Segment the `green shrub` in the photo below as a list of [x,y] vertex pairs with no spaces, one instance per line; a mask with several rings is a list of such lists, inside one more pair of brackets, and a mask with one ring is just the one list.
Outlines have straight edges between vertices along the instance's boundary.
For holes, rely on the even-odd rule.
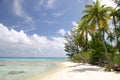
[[92,41],[89,42],[89,45],[92,50],[92,52],[90,56],[90,64],[97,65],[101,65],[103,62],[105,58],[105,56],[103,44],[101,40],[100,39],[99,35],[96,33],[97,34],[93,35]]
[[80,52],[79,54],[75,54],[73,58],[74,63],[75,62],[79,62],[88,63],[90,60],[91,51],[90,50],[85,52]]
[[105,58],[105,54],[101,52],[97,51],[94,50],[94,52],[93,50],[90,56],[90,64],[103,66],[103,65]]
[[115,54],[113,60],[114,65],[115,64],[119,64],[120,66],[120,54]]

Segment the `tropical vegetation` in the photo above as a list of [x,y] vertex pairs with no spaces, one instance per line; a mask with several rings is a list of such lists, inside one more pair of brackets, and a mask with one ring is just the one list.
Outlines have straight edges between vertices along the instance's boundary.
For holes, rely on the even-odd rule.
[[114,8],[109,6],[103,5],[100,4],[99,0],[96,0],[96,2],[92,2],[92,4],[89,4],[85,6],[85,10],[83,10],[84,15],[83,16],[80,21],[79,20],[77,27],[76,25],[74,30],[71,30],[71,32],[65,35],[66,42],[65,45],[65,51],[68,52],[67,55],[69,58],[69,60],[76,62],[91,63],[89,64],[98,65],[104,67],[105,67],[105,69],[109,71],[111,70],[115,70],[120,71],[120,1],[118,0],[114,0],[117,6]]

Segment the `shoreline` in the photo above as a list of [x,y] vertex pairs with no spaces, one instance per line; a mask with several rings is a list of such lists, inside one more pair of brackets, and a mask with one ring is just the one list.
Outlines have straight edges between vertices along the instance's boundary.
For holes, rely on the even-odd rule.
[[30,78],[26,80],[120,80],[120,75],[118,72],[118,74],[114,72],[107,72],[103,71],[103,68],[96,66],[91,65],[89,64],[75,63],[67,61],[63,62],[60,62],[60,65],[54,70],[52,70],[42,75],[38,75]]
[[57,72],[58,72],[64,68],[63,62],[67,62],[65,61],[58,61],[56,62],[55,60],[55,65],[56,63],[57,67],[50,70],[41,74],[35,75],[24,79],[27,80],[40,80],[46,77],[46,75],[52,75],[56,73]]
[[[49,74],[51,71],[55,70],[59,67],[60,67],[61,64],[60,63],[64,61],[62,60],[52,60],[54,59],[50,60],[46,59],[47,60],[36,60],[38,59],[34,60],[33,59],[29,60],[25,60],[21,59],[22,60],[12,59],[14,60],[10,59],[12,60],[4,59],[6,60],[0,60],[0,80],[26,80],[26,79],[28,80],[33,77],[36,76],[36,77],[47,73]],[[5,76],[6,74],[6,78]]]

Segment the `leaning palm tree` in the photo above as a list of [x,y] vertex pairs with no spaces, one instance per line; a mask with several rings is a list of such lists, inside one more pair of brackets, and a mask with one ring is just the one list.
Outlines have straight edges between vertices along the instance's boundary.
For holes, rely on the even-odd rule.
[[114,8],[111,12],[110,16],[112,16],[113,23],[115,30],[115,35],[117,35],[116,32],[117,27],[116,24],[117,23],[116,20],[116,13],[117,13],[115,9]]
[[105,7],[105,5],[100,5],[100,2],[97,0],[95,1],[97,2],[93,2],[92,5],[86,5],[85,8],[86,8],[83,12],[86,14],[81,18],[84,19],[84,18],[88,20],[87,21],[90,25],[91,30],[96,31],[96,30],[99,31],[100,37],[100,38],[102,41],[105,52],[106,53],[107,53],[107,49],[102,36],[102,32],[101,29],[104,28],[108,29],[109,27],[107,22],[109,22],[107,21],[111,19],[109,15],[109,11],[110,7]]
[[120,20],[120,9],[116,10],[113,11],[115,12],[111,12],[111,15],[113,18],[114,31],[115,35],[116,43],[116,48],[117,48],[119,53],[120,53],[120,49],[119,44],[120,46],[119,42],[120,34],[120,25],[117,25]]
[[113,22],[115,35],[116,43],[118,43],[118,36],[117,25],[117,21],[119,21],[119,17],[118,17],[120,14],[119,12],[118,14],[118,10],[114,9],[112,9],[111,12],[110,16],[112,16],[112,20]]
[[85,37],[86,41],[86,52],[88,48],[88,34],[92,35],[91,34],[91,30],[86,20],[87,19],[82,19],[80,23],[78,24],[77,29],[78,30],[76,30],[79,35],[80,33],[80,37]]
[[[114,28],[116,41],[117,44],[116,45],[119,52],[120,54],[120,49],[119,44],[120,46],[119,42],[120,36],[119,37],[120,33],[120,30],[119,32],[120,28],[120,0],[113,0],[116,4],[116,8],[115,9],[111,14],[112,17],[113,15],[113,21],[115,29]],[[117,24],[118,24],[118,25],[117,26]]]

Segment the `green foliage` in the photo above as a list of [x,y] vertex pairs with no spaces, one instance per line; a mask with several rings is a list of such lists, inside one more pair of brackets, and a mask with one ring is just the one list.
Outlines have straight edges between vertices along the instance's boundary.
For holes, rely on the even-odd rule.
[[106,63],[110,64],[109,63],[108,61],[107,63],[107,58],[110,60],[112,60],[114,56],[114,55],[116,52],[117,51],[116,48],[111,45],[107,43],[105,43],[106,47],[107,47],[108,53],[106,53],[105,54],[104,49],[102,45],[102,42],[99,37],[99,34],[97,33],[93,35],[92,38],[92,39],[89,43],[90,48],[93,50],[91,56],[90,63],[93,64],[102,66]]
[[114,25],[115,28],[114,31],[115,33],[116,43],[116,47],[118,50],[120,55],[120,45],[119,47],[120,43],[119,44],[120,36],[120,0],[112,0],[116,3],[116,7],[114,13],[114,19],[115,17],[114,22],[115,27]]
[[[118,71],[120,71],[120,58],[120,54],[114,54],[116,55],[112,56],[111,60],[108,64],[104,64],[106,65],[104,66],[106,70],[107,71],[111,71],[111,69]],[[119,69],[119,70],[117,69],[118,67]]]
[[113,0],[117,5],[117,7],[120,7],[120,0]]
[[102,43],[102,42],[99,37],[98,33],[96,33],[96,34],[92,36],[92,39],[89,43],[89,45],[92,50],[92,52],[90,62],[92,64],[97,65],[101,64],[104,60],[105,58],[104,49]]
[[96,65],[100,65],[101,66],[105,58],[105,54],[104,53],[100,53],[96,51],[93,51],[90,57],[90,64]]
[[[119,2],[116,2],[117,6],[118,5],[116,10],[110,7],[106,7],[105,5],[100,5],[99,1],[97,0],[90,5],[86,5],[85,8],[87,8],[83,11],[85,14],[82,18],[78,25],[77,27],[76,25],[76,30],[72,31],[71,32],[71,33],[66,35],[65,37],[66,41],[65,46],[65,51],[69,53],[67,55],[71,61],[78,62],[88,63],[96,65],[103,66],[105,67],[107,71],[110,71],[111,69],[115,70],[120,69],[120,7],[118,7],[120,2],[119,0],[115,0]],[[110,20],[111,16],[110,18],[111,15],[113,17],[114,29],[109,29],[108,20]],[[88,37],[89,39],[88,34],[90,35],[92,39],[90,40],[89,41]],[[111,43],[114,42],[114,45]],[[107,37],[106,39],[106,35],[107,33]]]
[[[85,50],[86,52],[88,49],[88,45],[87,47],[88,43],[88,34],[91,35],[91,30],[87,22],[87,19],[82,19],[81,22],[80,21],[77,27],[77,31],[76,29],[77,35],[78,33],[81,39],[83,39],[80,41],[85,44],[84,45],[83,47]],[[85,37],[84,38],[84,36],[85,36]],[[85,42],[83,42],[83,41],[84,41]]]
[[114,65],[115,64],[119,64],[120,66],[120,54],[115,54],[113,60]]
[[109,31],[107,38],[111,43],[112,46],[112,42],[115,40],[115,36],[114,33],[110,32]]
[[73,60],[71,61],[78,62],[89,63],[90,60],[91,50],[89,50],[85,52],[80,52],[79,54],[75,54],[73,57]]
[[[79,39],[78,41],[79,38],[78,35],[75,35],[77,34],[73,31],[71,31],[70,34],[67,34],[65,35],[66,43],[64,43],[65,45],[65,51],[68,52],[67,55],[70,60],[71,60],[74,54],[79,53],[80,50],[79,46],[80,44]],[[76,39],[77,37],[78,39]]]

